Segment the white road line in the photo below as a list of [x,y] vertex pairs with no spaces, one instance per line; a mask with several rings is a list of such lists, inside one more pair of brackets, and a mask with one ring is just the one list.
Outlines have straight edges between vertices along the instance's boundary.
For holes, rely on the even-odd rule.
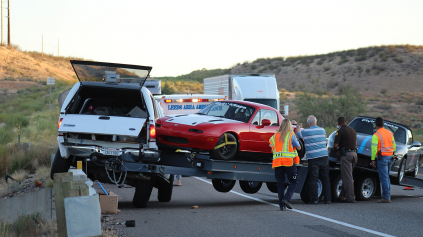
[[[393,237],[393,235],[391,235],[376,231],[346,223],[346,222],[339,221],[329,218],[318,215],[311,213],[295,209],[291,209],[290,211],[292,211],[306,215],[313,217],[330,222],[348,227],[359,230],[376,235],[386,237]],[[257,198],[253,197],[234,191],[230,191],[230,192],[243,197],[260,202],[266,204],[278,207],[279,208],[278,204],[271,203],[267,201]],[[211,184],[213,183],[209,181],[198,177],[193,177],[195,178],[202,181]]]

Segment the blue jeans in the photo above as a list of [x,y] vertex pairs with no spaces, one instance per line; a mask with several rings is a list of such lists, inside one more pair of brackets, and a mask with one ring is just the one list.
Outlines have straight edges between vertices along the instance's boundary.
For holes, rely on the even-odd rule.
[[377,159],[377,164],[379,176],[382,187],[382,198],[385,199],[390,200],[390,189],[391,187],[389,175],[390,170],[393,163],[393,157],[391,156],[382,156],[381,159]]
[[312,159],[308,159],[308,172],[309,192],[311,201],[319,201],[318,190],[318,179],[320,179],[322,184],[322,190],[324,197],[324,201],[331,201],[331,189],[329,175],[329,163],[328,156],[321,157]]
[[[292,166],[284,166],[276,167],[275,170],[275,177],[277,181],[278,194],[279,200],[279,205],[281,209],[285,205],[281,203],[281,200],[286,200],[291,201],[291,199],[298,183],[297,174],[297,169],[295,164]],[[285,194],[284,195],[285,187],[285,173],[289,181],[289,185]]]
[[181,180],[182,179],[182,175],[174,175],[174,180]]

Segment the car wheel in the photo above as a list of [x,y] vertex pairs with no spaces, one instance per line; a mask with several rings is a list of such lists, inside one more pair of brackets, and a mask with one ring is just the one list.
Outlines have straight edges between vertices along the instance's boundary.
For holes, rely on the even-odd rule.
[[277,184],[276,182],[266,182],[266,185],[269,191],[273,193],[278,193]]
[[216,191],[223,192],[227,192],[231,191],[234,186],[236,182],[236,180],[217,179],[213,179],[212,181],[213,187],[214,187]]
[[376,180],[374,176],[369,175],[365,175],[365,176],[360,178],[354,182],[355,188],[354,186],[356,198],[359,200],[363,200],[364,201],[372,199],[376,191]]
[[211,154],[212,158],[216,159],[225,160],[232,160],[236,154],[238,149],[238,143],[237,139],[233,134],[229,133],[224,133],[219,139],[215,147],[211,152]]
[[[309,187],[308,177],[305,181],[302,189],[300,195],[301,198],[304,203],[308,203],[311,202],[310,186]],[[322,188],[322,183],[320,179],[317,180],[318,192],[318,201],[320,201],[323,195]]]
[[50,175],[51,179],[54,179],[54,174],[57,173],[61,173],[68,172],[72,162],[72,157],[67,157],[69,158],[65,159],[61,156],[59,149],[57,149],[52,165]]
[[397,177],[393,179],[393,184],[399,185],[403,179],[405,174],[406,158],[405,156],[401,161],[397,175]]
[[331,179],[331,199],[333,200],[337,200],[339,199],[342,188],[342,179],[341,174],[337,174],[334,179]]
[[262,182],[254,181],[239,181],[240,186],[242,190],[246,193],[253,194],[258,192],[262,186]]
[[151,180],[137,180],[135,192],[133,199],[133,206],[139,208],[144,208],[146,207],[151,195],[152,190],[154,185],[154,176],[149,179]]
[[157,197],[159,202],[167,202],[171,201],[172,194],[173,190],[173,187],[174,175],[170,175],[169,179],[163,178],[165,177],[160,177],[161,179],[158,185],[158,193]]

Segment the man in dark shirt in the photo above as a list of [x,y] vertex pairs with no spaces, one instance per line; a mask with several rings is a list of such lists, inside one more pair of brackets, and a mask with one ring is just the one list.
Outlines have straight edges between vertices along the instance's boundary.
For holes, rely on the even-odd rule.
[[[353,170],[357,162],[357,152],[356,148],[357,144],[356,135],[356,131],[352,128],[347,125],[347,120],[343,117],[338,117],[338,125],[340,128],[336,134],[333,148],[341,156],[340,160],[341,166],[342,188],[341,192],[339,197],[341,202],[354,203],[356,202],[355,199],[353,181]],[[338,147],[340,149],[337,151]]]

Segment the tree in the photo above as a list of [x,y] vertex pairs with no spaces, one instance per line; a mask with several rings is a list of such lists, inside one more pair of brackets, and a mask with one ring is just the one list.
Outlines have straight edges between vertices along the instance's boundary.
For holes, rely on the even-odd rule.
[[168,94],[166,95],[173,94],[175,93],[175,90],[168,84],[170,83],[164,83],[164,85],[161,91],[162,94]]

